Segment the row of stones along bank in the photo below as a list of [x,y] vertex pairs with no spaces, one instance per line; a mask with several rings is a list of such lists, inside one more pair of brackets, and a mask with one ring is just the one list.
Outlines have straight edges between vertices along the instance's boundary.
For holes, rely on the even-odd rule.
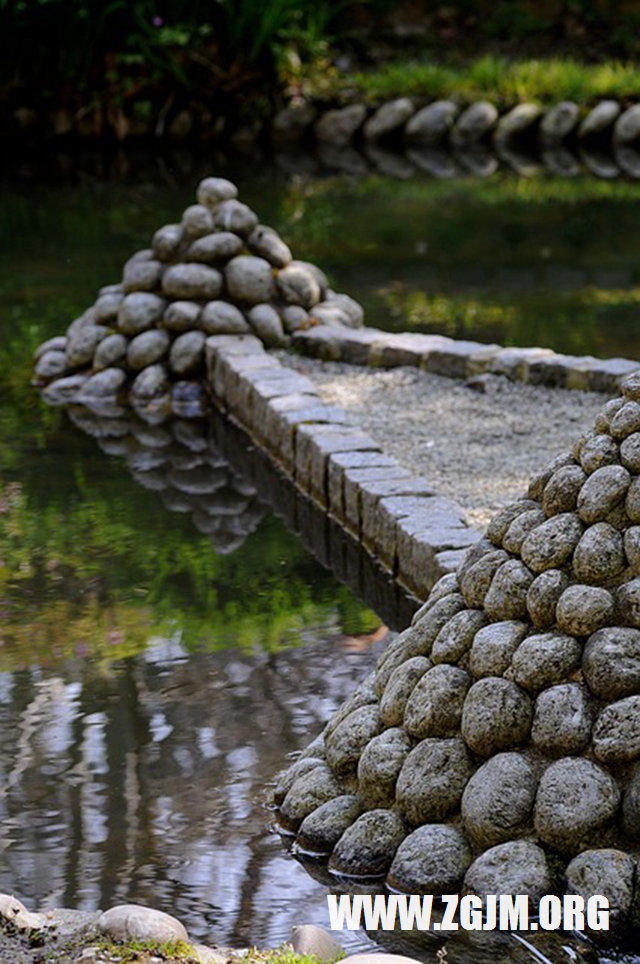
[[444,336],[413,333],[390,333],[372,328],[349,330],[332,327],[317,327],[304,331],[296,332],[292,338],[293,347],[303,354],[327,361],[337,361],[357,365],[388,368],[410,366],[432,373],[448,377],[466,379],[485,374],[503,375],[512,380],[539,385],[616,394],[624,377],[638,368],[638,361],[622,358],[598,359],[591,356],[571,356],[540,348],[516,348],[454,339]]
[[309,379],[284,366],[264,349],[259,339],[249,335],[209,337],[206,346],[208,380],[216,402],[252,436],[302,492],[321,506],[409,589],[423,599],[440,576],[455,569],[465,551],[479,539],[479,534],[467,526],[462,509],[455,502],[437,495],[427,480],[414,476],[383,451],[377,442],[352,424],[347,414],[338,408],[324,404]]

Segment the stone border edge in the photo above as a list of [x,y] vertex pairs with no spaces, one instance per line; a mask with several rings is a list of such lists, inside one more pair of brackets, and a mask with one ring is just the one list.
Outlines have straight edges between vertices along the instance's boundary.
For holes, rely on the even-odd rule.
[[292,340],[293,347],[302,354],[328,361],[335,361],[364,366],[387,368],[409,366],[446,377],[465,379],[484,374],[503,375],[513,381],[560,388],[616,394],[624,377],[640,368],[640,361],[622,358],[599,359],[591,356],[574,356],[557,353],[550,349],[508,347],[449,338],[445,336],[414,333],[391,333],[372,328],[348,329],[324,326],[294,333]]
[[456,569],[465,551],[482,536],[465,522],[464,510],[452,500],[438,496],[428,481],[412,474],[386,453],[376,441],[361,430],[343,410],[323,402],[310,379],[285,366],[253,335],[221,335],[208,337],[206,345],[207,380],[217,406],[250,436],[294,485],[340,525],[406,589],[423,601],[438,578]]

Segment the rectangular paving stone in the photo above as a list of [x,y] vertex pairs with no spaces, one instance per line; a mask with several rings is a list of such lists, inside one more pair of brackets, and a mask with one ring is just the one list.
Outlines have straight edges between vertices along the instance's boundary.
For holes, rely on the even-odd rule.
[[586,388],[589,380],[588,372],[590,363],[596,360],[588,357],[582,358],[559,354],[530,361],[527,380],[531,384],[545,385],[566,388]]
[[329,457],[332,453],[341,451],[368,450],[379,451],[379,445],[367,434],[355,428],[317,424],[305,425],[298,426],[296,437],[296,470],[295,481],[300,488],[311,493],[325,506],[327,501],[327,469]]
[[275,409],[276,403],[291,396],[284,396],[283,399],[272,399],[268,409],[265,424],[266,444],[271,452],[290,469],[295,465],[295,440],[298,427],[305,424],[329,424],[339,426],[350,426],[352,421],[349,415],[336,406],[325,405],[318,400],[308,396],[310,403],[305,407],[280,410]]
[[637,371],[640,367],[640,362],[622,358],[611,358],[613,359],[597,360],[591,365],[588,382],[590,390],[597,391],[613,395],[619,391],[620,382],[633,371]]
[[391,333],[375,341],[371,346],[369,356],[369,365],[379,367],[390,367],[407,366],[420,367],[424,358],[433,350],[445,348],[452,343],[452,339],[443,336],[412,333],[403,333],[397,334]]
[[341,357],[341,345],[338,330],[329,326],[321,325],[305,331],[295,332],[292,337],[292,343],[295,348],[306,355],[319,358],[326,361],[339,361]]
[[404,497],[409,498],[416,497],[433,496],[434,492],[432,484],[422,477],[409,474],[406,478],[367,481],[360,484],[358,496],[355,506],[347,506],[347,492],[345,486],[345,514],[350,507],[353,513],[351,516],[353,531],[366,542],[367,538],[375,542],[377,530],[378,510],[378,505],[381,500],[393,497]]
[[329,511],[338,521],[343,521],[345,516],[344,501],[344,471],[351,468],[392,467],[398,465],[397,460],[379,451],[345,451],[331,454],[328,467],[328,485]]
[[491,373],[504,375],[512,380],[526,381],[528,377],[529,365],[534,361],[553,356],[554,352],[550,349],[545,349],[536,347],[530,348],[520,348],[511,347],[500,349],[495,355],[490,364],[489,369]]
[[361,329],[346,329],[340,331],[339,339],[340,351],[340,360],[349,364],[362,365],[368,364],[371,347],[380,337],[380,332],[375,329],[359,328]]
[[[375,467],[344,469],[343,480],[344,523],[359,539],[361,524],[361,512],[362,490],[369,483],[389,483],[402,484],[406,491],[407,480],[412,478],[411,472],[397,463],[395,465]],[[403,492],[393,493],[389,491],[384,494],[404,494]]]
[[497,345],[489,345],[468,341],[452,341],[451,345],[440,348],[435,348],[425,356],[421,365],[423,370],[448,377],[463,378],[472,374],[477,374],[487,370],[496,354],[501,348]]

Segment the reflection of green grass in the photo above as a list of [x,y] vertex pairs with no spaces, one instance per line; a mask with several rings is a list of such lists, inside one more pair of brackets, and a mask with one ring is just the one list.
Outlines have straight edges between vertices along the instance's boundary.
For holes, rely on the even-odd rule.
[[569,59],[552,58],[510,61],[493,55],[486,55],[462,66],[415,62],[389,63],[375,70],[348,75],[337,75],[333,82],[337,91],[345,87],[354,88],[363,96],[380,101],[395,96],[413,96],[428,99],[451,97],[465,102],[487,98],[503,104],[513,104],[524,100],[553,105],[562,99],[571,99],[585,105],[601,97],[625,98],[635,97],[640,86],[640,69],[633,64],[610,61],[598,64],[585,64]]

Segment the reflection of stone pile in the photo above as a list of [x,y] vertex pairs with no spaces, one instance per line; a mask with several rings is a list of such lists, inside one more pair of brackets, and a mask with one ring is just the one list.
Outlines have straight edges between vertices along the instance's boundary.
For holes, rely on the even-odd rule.
[[161,424],[150,424],[131,411],[114,418],[81,406],[73,406],[68,410],[72,421],[85,432],[96,438],[101,449],[110,455],[123,456],[135,480],[147,489],[158,492],[166,508],[175,512],[190,514],[197,529],[206,535],[217,553],[226,554],[236,550],[256,528],[266,513],[265,507],[259,500],[254,487],[233,470],[208,438],[207,424],[199,419],[168,419]]
[[605,893],[619,917],[638,914],[640,894],[636,865],[640,852],[640,371],[623,382],[624,397],[608,402],[592,431],[531,481],[528,496],[495,515],[483,540],[467,554],[456,573],[442,578],[407,630],[388,648],[376,668],[326,726],[323,734],[284,775],[276,794],[282,828],[295,834],[300,851],[330,855],[330,868],[345,875],[386,875],[387,884],[406,891],[443,893],[463,886],[478,893]]
[[237,189],[229,180],[208,177],[198,185],[198,203],[186,209],[180,224],[165,225],[154,234],[151,248],[138,252],[126,263],[121,284],[103,287],[94,305],[70,325],[65,336],[47,341],[36,354],[35,381],[52,387],[51,398],[82,401],[88,398],[117,396],[127,391],[135,403],[170,408],[190,393],[185,384],[204,374],[204,345],[208,335],[254,332],[268,346],[286,345],[292,332],[317,324],[360,326],[363,312],[355,300],[330,290],[325,274],[312,264],[293,260],[290,250],[273,229],[259,224],[256,214],[237,199]]

